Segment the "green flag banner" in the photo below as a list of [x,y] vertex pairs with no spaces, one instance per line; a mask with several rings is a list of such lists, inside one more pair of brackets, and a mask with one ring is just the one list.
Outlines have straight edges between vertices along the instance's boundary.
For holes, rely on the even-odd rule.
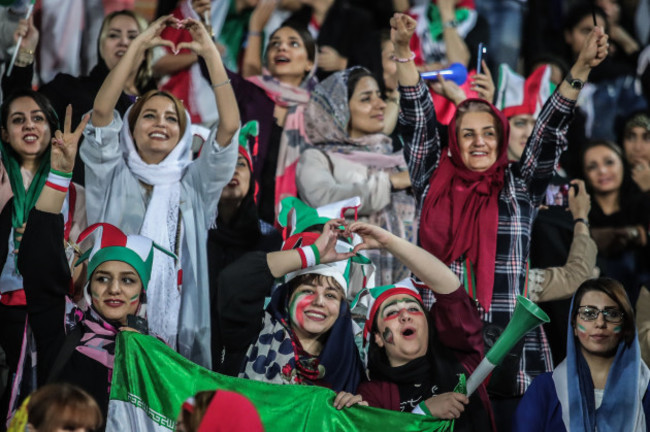
[[354,431],[385,430],[442,432],[451,430],[449,422],[434,419],[430,417],[363,406],[355,406],[338,410],[333,405],[335,393],[328,389],[315,386],[279,385],[225,376],[208,370],[189,361],[157,339],[134,332],[121,332],[117,337],[114,367],[107,424],[107,431],[167,432],[175,429],[175,422],[183,401],[198,391],[220,389],[234,391],[246,396],[256,407],[266,431]]

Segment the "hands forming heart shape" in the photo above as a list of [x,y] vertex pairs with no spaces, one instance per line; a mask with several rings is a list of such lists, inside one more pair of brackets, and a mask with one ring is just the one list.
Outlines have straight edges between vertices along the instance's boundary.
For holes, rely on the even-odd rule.
[[[157,46],[167,46],[174,54],[178,54],[182,49],[188,49],[194,52],[198,55],[203,56],[209,51],[217,51],[214,43],[204,24],[196,20],[188,18],[189,19],[180,20],[170,14],[159,18],[155,21],[142,33],[137,37],[141,39],[144,48],[147,49]],[[188,30],[191,35],[193,40],[188,42],[182,42],[177,45],[170,41],[162,38],[160,35],[165,27]]]

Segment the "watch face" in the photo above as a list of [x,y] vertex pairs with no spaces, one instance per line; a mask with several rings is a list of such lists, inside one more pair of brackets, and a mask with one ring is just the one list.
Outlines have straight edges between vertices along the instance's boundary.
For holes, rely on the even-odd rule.
[[570,83],[573,88],[578,90],[583,88],[583,82],[579,80],[575,79],[570,82]]

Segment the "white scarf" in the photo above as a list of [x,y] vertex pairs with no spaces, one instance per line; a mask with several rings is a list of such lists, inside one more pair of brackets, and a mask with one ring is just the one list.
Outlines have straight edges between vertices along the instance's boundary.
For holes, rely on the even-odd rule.
[[[191,162],[192,155],[191,150],[192,139],[190,117],[185,111],[187,126],[179,142],[162,162],[151,165],[143,162],[134,145],[127,121],[131,108],[125,113],[120,142],[129,170],[139,181],[154,186],[139,234],[147,237],[168,250],[176,252],[182,250],[177,242],[182,242],[182,235],[177,237],[179,226],[179,210],[181,190],[181,180],[186,168]],[[156,250],[154,256],[151,277],[147,290],[148,320],[151,331],[164,339],[175,350],[177,345],[178,324],[181,296],[177,273],[180,266],[180,254],[177,266],[172,258]]]

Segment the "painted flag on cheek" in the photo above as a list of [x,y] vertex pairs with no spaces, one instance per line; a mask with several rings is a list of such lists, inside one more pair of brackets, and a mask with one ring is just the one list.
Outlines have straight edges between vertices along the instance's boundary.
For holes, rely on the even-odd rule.
[[386,430],[447,432],[453,430],[453,422],[438,420],[431,417],[362,406],[356,406],[338,410],[332,405],[336,394],[328,389],[316,386],[286,385],[273,384],[225,376],[208,370],[189,361],[155,338],[132,332],[121,332],[117,338],[114,368],[106,431],[166,432],[175,430],[175,422],[183,402],[198,391],[219,389],[234,391],[247,397],[257,410],[266,431],[282,430],[299,431],[353,431]]

